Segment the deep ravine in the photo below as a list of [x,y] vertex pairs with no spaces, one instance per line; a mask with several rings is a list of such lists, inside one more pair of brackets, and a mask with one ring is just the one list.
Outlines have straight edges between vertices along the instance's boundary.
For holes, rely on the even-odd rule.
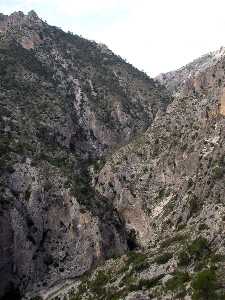
[[224,229],[225,213],[224,183],[225,163],[225,92],[225,53],[224,48],[206,55],[179,70],[160,75],[153,80],[113,53],[105,46],[61,30],[42,21],[33,10],[26,15],[19,11],[7,16],[0,14],[0,222],[0,299],[88,300],[207,299],[225,299],[224,263],[225,259]]

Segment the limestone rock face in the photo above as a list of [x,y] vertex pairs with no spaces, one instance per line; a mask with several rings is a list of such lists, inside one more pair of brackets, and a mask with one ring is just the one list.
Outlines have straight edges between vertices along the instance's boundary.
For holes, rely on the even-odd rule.
[[[27,81],[38,81],[42,75],[42,86],[55,89],[56,93],[66,99],[66,104],[71,115],[72,122],[76,124],[76,129],[71,133],[70,140],[71,147],[78,148],[84,155],[92,153],[95,158],[107,153],[109,149],[119,144],[128,142],[131,137],[147,129],[159,109],[164,109],[169,101],[169,95],[164,88],[141,72],[125,62],[101,45],[84,39],[70,33],[66,34],[58,28],[49,26],[37,17],[34,11],[25,16],[20,12],[1,17],[2,35],[2,47],[8,47],[3,43],[8,43],[13,52],[20,51],[23,57],[27,55],[34,60],[39,72],[37,77],[32,64],[26,67],[25,74],[21,74]],[[77,146],[73,146],[75,139]]]
[[[197,92],[206,90],[211,87],[215,88],[218,84],[219,86],[224,75],[223,68],[223,64],[225,53],[225,48],[221,47],[219,50],[209,53],[197,59],[185,66],[177,70],[166,73],[162,73],[155,78],[160,81],[164,85],[172,92],[181,92],[185,87],[185,91],[193,92],[193,88]],[[217,65],[220,64],[220,67]]]
[[[117,147],[126,143],[149,127],[158,111],[164,110],[170,100],[169,94],[162,86],[115,55],[106,47],[50,26],[44,22],[33,11],[25,15],[20,11],[8,16],[0,14],[0,200],[0,296],[7,295],[10,299],[21,293],[37,292],[63,280],[80,276],[108,258],[123,254],[127,249],[128,238],[124,221],[115,207],[92,186],[92,177],[102,165],[107,156]],[[138,217],[137,213],[127,211],[131,218]]]
[[[160,76],[159,79],[169,87],[176,94],[174,101],[168,105],[166,111],[158,114],[150,128],[142,135],[113,154],[111,158],[101,170],[96,180],[98,190],[104,195],[111,200],[127,221],[126,224],[134,229],[141,244],[158,242],[158,238],[168,234],[168,230],[176,230],[178,224],[187,225],[191,218],[191,224],[199,221],[199,214],[205,214],[204,205],[213,211],[215,197],[220,202],[223,198],[224,189],[221,184],[224,173],[223,164],[224,140],[224,68],[225,58],[223,48],[220,51],[207,55],[185,67],[177,71]],[[140,214],[137,224],[134,217],[129,220],[126,212],[132,210]],[[214,175],[217,170],[221,170],[221,174]],[[147,231],[142,227],[142,223],[146,224]],[[221,206],[220,213],[224,212]],[[142,222],[142,218],[148,221]],[[197,221],[193,220],[198,216]],[[213,229],[209,234],[213,234]],[[191,206],[195,203],[196,207]]]
[[225,272],[224,268],[225,246],[224,242],[225,196],[224,180],[225,172],[225,103],[224,80],[225,53],[224,49],[208,54],[176,71],[161,75],[154,80],[123,61],[104,45],[89,41],[51,26],[40,20],[32,10],[27,16],[20,12],[8,16],[0,15],[0,298],[7,299],[41,299],[57,299],[82,300],[93,299],[116,300],[179,299],[224,299]]
[[[225,192],[224,187],[225,165],[224,161],[225,145],[224,93],[224,68],[225,58],[221,49],[218,56],[207,55],[196,62],[191,63],[192,72],[188,78],[179,77],[180,71],[175,71],[172,77],[167,78],[165,83],[174,95],[173,101],[169,103],[165,110],[158,111],[150,127],[143,133],[135,137],[129,142],[113,152],[102,167],[92,175],[92,187],[110,202],[123,220],[127,238],[127,244],[130,251],[125,256],[106,263],[95,271],[86,281],[80,281],[76,286],[72,283],[70,292],[62,295],[71,295],[68,299],[84,299],[88,295],[97,299],[103,297],[122,299],[201,299],[211,297],[215,299],[224,297],[224,264],[225,246],[224,225],[225,207],[224,198]],[[190,64],[181,70],[186,75],[190,70]],[[102,279],[101,289],[97,291],[98,281]]]

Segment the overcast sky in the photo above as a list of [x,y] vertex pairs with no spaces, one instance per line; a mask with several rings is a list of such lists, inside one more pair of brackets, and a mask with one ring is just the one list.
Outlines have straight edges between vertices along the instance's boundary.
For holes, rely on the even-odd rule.
[[0,12],[8,14],[14,11],[23,10],[26,14],[29,10],[34,9],[42,19],[53,25],[60,27],[66,31],[71,31],[89,39],[104,43],[112,50],[140,69],[143,70],[151,76],[155,76],[160,73],[169,71],[180,67],[201,55],[225,45],[225,0],[0,0]]

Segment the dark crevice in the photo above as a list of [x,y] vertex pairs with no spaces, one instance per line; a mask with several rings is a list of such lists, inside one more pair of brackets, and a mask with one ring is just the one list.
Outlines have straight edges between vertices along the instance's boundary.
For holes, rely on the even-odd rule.
[[0,298],[2,300],[21,300],[22,298],[20,292],[18,288],[14,288],[16,287],[11,283],[8,288],[3,297]]
[[131,229],[127,234],[127,244],[128,248],[130,251],[139,249],[139,246],[137,241],[136,232],[134,229]]

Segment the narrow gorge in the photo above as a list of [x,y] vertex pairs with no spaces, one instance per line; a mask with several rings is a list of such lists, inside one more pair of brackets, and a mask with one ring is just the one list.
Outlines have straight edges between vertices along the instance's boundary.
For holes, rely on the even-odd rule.
[[96,300],[225,299],[225,185],[225,48],[210,53],[175,71],[160,75],[153,79],[126,62],[105,46],[47,24],[33,10],[26,15],[20,11],[9,15],[0,14],[0,299],[47,300]]

